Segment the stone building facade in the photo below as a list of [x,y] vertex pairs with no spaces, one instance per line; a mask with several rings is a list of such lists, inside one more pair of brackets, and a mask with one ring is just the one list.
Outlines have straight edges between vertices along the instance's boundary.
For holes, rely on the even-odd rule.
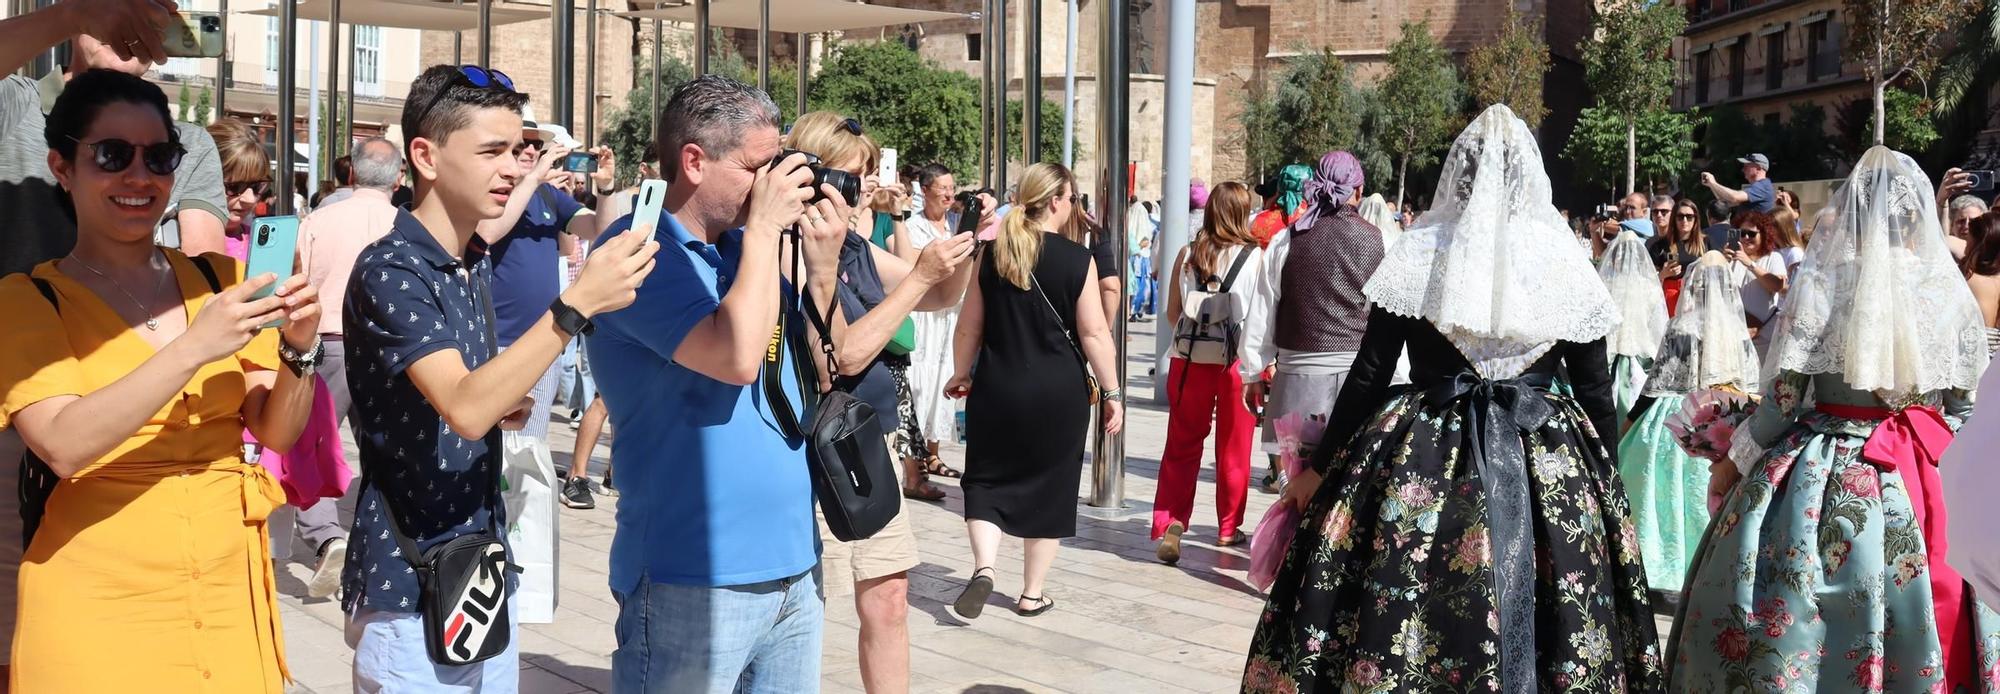
[[1788,117],[1793,104],[1811,103],[1823,107],[1829,115],[1828,126],[1834,125],[1832,117],[1846,101],[1869,97],[1870,91],[1860,65],[1844,59],[1847,17],[1840,0],[1676,0],[1688,13],[1689,26],[1676,48],[1680,57],[1679,80],[1672,102],[1677,109],[1737,106],[1754,122],[1774,123]]
[[[651,45],[651,22],[630,20],[607,13],[626,9],[624,2],[603,2],[598,20],[598,47],[595,85],[588,84],[585,78],[586,52],[585,1],[576,1],[574,54],[570,57],[574,80],[572,99],[573,119],[578,125],[569,129],[580,141],[593,142],[594,128],[585,124],[585,99],[595,99],[597,124],[607,123],[611,112],[624,106],[625,95],[637,85],[638,70],[650,64],[650,54],[640,50]],[[517,88],[530,96],[529,108],[542,121],[558,122],[551,93],[556,53],[551,20],[542,19],[494,27],[491,66],[510,75]],[[458,56],[454,55],[454,36],[451,32],[425,31],[422,38],[421,65],[477,62],[479,52],[477,32],[464,32]],[[668,46],[687,46],[686,29],[665,23]],[[521,3],[549,7],[549,1]]]

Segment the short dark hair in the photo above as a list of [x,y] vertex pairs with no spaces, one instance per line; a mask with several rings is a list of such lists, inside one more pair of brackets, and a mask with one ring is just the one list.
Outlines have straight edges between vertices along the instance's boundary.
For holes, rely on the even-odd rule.
[[334,160],[332,167],[333,181],[337,186],[346,186],[351,184],[352,160],[350,155],[342,155]]
[[732,151],[741,145],[744,132],[754,126],[779,127],[781,116],[776,105],[765,92],[733,79],[711,74],[694,79],[676,88],[658,117],[655,153],[661,163],[661,175],[668,183],[676,180],[680,165],[679,152],[688,142],[700,146],[710,160]]
[[126,103],[152,107],[159,115],[167,133],[168,142],[180,143],[180,136],[172,118],[164,92],[157,86],[137,76],[106,69],[91,69],[69,80],[47,116],[44,136],[46,144],[66,161],[74,161],[79,143],[104,107],[114,103]]
[[933,162],[916,169],[912,177],[918,182],[920,189],[926,190],[940,177],[952,174],[951,170],[941,163]]
[[527,94],[496,87],[477,87],[464,77],[458,66],[441,64],[429,67],[412,83],[401,119],[407,159],[409,144],[419,137],[441,143],[452,133],[468,127],[476,110],[501,107],[519,115],[528,100]]

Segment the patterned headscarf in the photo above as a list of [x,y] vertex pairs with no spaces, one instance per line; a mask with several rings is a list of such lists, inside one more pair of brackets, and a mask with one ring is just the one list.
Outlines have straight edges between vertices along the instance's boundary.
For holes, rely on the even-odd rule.
[[1330,214],[1348,204],[1352,194],[1364,184],[1365,175],[1357,159],[1347,151],[1331,151],[1321,157],[1315,177],[1303,189],[1304,196],[1310,204],[1306,212],[1290,226],[1294,235],[1312,227],[1323,214]]
[[1306,199],[1303,192],[1305,184],[1312,174],[1309,168],[1300,164],[1293,164],[1283,168],[1279,173],[1277,203],[1286,216],[1291,216]]

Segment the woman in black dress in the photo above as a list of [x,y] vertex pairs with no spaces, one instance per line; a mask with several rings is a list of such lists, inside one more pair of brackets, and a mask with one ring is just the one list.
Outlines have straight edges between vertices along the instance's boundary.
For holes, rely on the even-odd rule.
[[[1024,538],[1023,589],[1014,609],[1025,616],[1041,615],[1055,604],[1041,590],[1061,538],[1074,536],[1081,460],[1090,413],[1091,386],[1085,376],[1086,362],[1099,383],[1116,383],[1115,349],[1094,283],[1096,276],[1090,251],[1056,233],[1074,210],[1074,178],[1064,166],[1038,163],[1025,172],[1018,201],[996,239],[980,259],[977,279],[965,299],[954,340],[956,373],[946,385],[947,396],[967,398],[967,463],[961,483],[965,497],[965,514],[976,567],[972,578],[953,607],[962,617],[977,618],[993,588],[993,566],[1002,533]],[[1122,428],[1122,394],[1115,387],[1102,392],[1102,423],[1108,434]]]
[[[1363,291],[1375,305],[1355,365],[1338,397],[1310,471],[1291,481],[1282,501],[1306,509],[1252,641],[1243,689],[1252,692],[1421,691],[1531,691],[1653,692],[1663,684],[1638,543],[1612,458],[1599,432],[1616,432],[1604,337],[1619,321],[1610,297],[1554,208],[1533,136],[1504,106],[1493,106],[1460,135],[1445,163],[1435,207],[1391,249]],[[1392,391],[1390,381],[1402,348],[1408,347],[1413,385]],[[1563,370],[1576,397],[1552,391]]]

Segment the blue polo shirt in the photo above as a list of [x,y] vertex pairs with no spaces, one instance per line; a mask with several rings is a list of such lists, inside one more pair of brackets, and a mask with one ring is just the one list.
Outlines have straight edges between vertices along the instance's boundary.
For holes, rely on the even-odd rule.
[[537,323],[560,292],[559,236],[582,207],[572,196],[544,182],[533,194],[514,228],[490,248],[494,277],[492,293],[496,320],[495,331],[501,347],[509,346]]
[[[814,503],[802,442],[782,435],[761,381],[744,387],[715,380],[673,362],[673,354],[694,326],[717,313],[741,259],[742,230],[731,231],[712,245],[691,237],[672,215],[662,211],[656,233],[661,243],[655,266],[630,307],[595,317],[595,332],[584,344],[617,433],[611,451],[620,493],[610,560],[610,587],[629,595],[643,582],[708,587],[750,584],[795,576],[811,569],[819,561]],[[788,342],[784,345],[783,389],[795,410],[806,416]],[[788,330],[803,331],[803,321],[788,285],[771,289],[785,292]],[[630,215],[608,228],[605,240],[630,231]]]
[[342,609],[416,612],[420,592],[414,570],[392,537],[388,513],[392,511],[402,530],[423,550],[468,533],[490,530],[504,542],[505,511],[499,502],[500,434],[497,428],[481,439],[465,440],[453,432],[404,372],[409,365],[440,350],[455,350],[468,371],[485,364],[496,353],[481,296],[492,278],[490,261],[474,252],[463,263],[445,250],[407,210],[400,210],[389,235],[363,248],[353,268],[343,310],[348,385],[357,416],[353,421],[363,479],[342,576]]
[[1754,211],[1768,214],[1775,209],[1775,189],[1770,179],[1766,178],[1746,185],[1742,190],[1748,197],[1745,202],[1735,207],[1736,212]]

